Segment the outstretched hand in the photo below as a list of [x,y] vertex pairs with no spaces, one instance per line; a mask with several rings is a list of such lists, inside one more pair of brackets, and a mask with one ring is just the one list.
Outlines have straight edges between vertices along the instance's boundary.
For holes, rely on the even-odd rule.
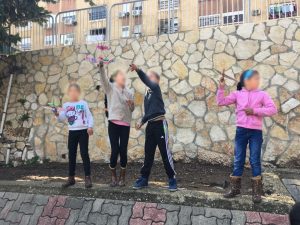
[[100,61],[98,65],[99,68],[103,68],[104,66],[104,65],[103,61]]
[[130,67],[130,71],[132,72],[137,70],[138,69],[136,65],[135,64],[131,64]]

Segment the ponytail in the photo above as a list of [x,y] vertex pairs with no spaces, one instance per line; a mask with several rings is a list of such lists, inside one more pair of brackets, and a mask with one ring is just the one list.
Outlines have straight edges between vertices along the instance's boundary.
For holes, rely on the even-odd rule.
[[244,73],[245,73],[244,71],[240,78],[240,80],[237,85],[237,89],[238,91],[242,90],[242,89],[244,86]]

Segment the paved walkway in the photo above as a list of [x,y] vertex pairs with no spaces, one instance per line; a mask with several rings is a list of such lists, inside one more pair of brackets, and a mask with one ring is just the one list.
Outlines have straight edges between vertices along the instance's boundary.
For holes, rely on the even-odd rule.
[[33,225],[37,224],[42,225],[67,225],[76,224],[81,225],[85,224],[104,225],[128,225],[212,225],[264,225],[268,224],[277,225],[288,225],[288,215],[278,215],[267,213],[249,212],[197,207],[181,206],[139,202],[125,201],[107,200],[91,198],[83,198],[64,196],[51,196],[5,192],[0,192],[0,225],[8,225],[12,224],[27,225]]
[[284,179],[282,180],[287,189],[291,194],[292,196],[295,200],[295,201],[300,202],[300,180],[294,179]]

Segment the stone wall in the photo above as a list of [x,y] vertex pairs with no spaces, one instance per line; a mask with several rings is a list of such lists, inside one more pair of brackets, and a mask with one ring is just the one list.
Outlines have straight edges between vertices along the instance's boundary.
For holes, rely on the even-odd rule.
[[[300,48],[300,19],[294,19],[274,20],[264,23],[201,29],[200,33],[196,31],[166,35],[145,37],[137,40],[133,39],[115,41],[111,42],[112,52],[116,62],[109,66],[109,74],[117,69],[127,70],[129,64],[133,62],[145,70],[150,68],[161,74],[161,87],[163,91],[170,131],[170,143],[176,160],[190,160],[195,159],[212,163],[230,165],[234,148],[235,124],[234,107],[217,107],[215,97],[219,76],[219,72],[225,69],[227,76],[238,78],[243,70],[251,68],[257,69],[260,73],[262,78],[262,89],[266,90],[273,98],[281,113],[271,118],[266,118],[264,122],[264,133],[263,160],[281,166],[300,165],[300,153],[299,149],[300,139],[300,78],[299,74],[300,64],[299,52]],[[17,65],[22,65],[26,67],[24,74],[18,74],[13,87],[13,93],[10,100],[8,120],[13,121],[13,126],[17,126],[14,121],[20,110],[20,105],[16,101],[24,96],[27,100],[26,108],[30,110],[31,118],[25,126],[31,127],[29,140],[32,144],[36,154],[42,158],[48,158],[54,161],[65,161],[67,136],[67,125],[57,123],[50,112],[42,106],[52,101],[58,102],[66,100],[65,91],[68,81],[75,80],[82,86],[84,99],[88,101],[95,119],[95,134],[90,141],[90,153],[93,160],[108,160],[110,153],[103,102],[103,93],[95,90],[99,77],[96,66],[84,60],[86,54],[95,52],[95,46],[75,46],[23,53],[17,56]],[[128,73],[129,79],[129,86],[135,90],[135,102],[137,106],[133,115],[134,120],[132,124],[141,118],[143,97],[145,90],[144,86],[134,73]],[[132,128],[129,146],[129,160],[143,159],[144,131],[137,131]],[[236,84],[227,78],[228,89],[234,90]]]

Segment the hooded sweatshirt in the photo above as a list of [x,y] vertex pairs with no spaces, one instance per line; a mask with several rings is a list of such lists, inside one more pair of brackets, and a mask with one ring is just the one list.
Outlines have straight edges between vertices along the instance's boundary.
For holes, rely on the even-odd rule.
[[118,87],[115,83],[111,83],[107,77],[105,73],[104,68],[100,68],[100,80],[101,86],[104,90],[105,93],[107,97],[108,111],[108,120],[114,122],[125,122],[126,124],[130,124],[132,119],[132,113],[135,107],[131,108],[130,108],[126,102],[128,100],[134,100],[134,96],[132,92],[127,89],[126,87],[122,89]]
[[[236,106],[236,123],[238,127],[242,127],[244,128],[262,130],[263,118],[267,116],[271,116],[277,113],[277,109],[273,101],[269,95],[265,91],[259,90],[255,90],[249,91],[244,88],[239,91],[235,91],[231,93],[227,96],[224,95],[224,89],[219,87],[217,94],[217,102],[219,106],[225,106],[233,104],[237,105]],[[253,109],[254,115],[247,115],[245,111],[248,107],[249,108]]]

